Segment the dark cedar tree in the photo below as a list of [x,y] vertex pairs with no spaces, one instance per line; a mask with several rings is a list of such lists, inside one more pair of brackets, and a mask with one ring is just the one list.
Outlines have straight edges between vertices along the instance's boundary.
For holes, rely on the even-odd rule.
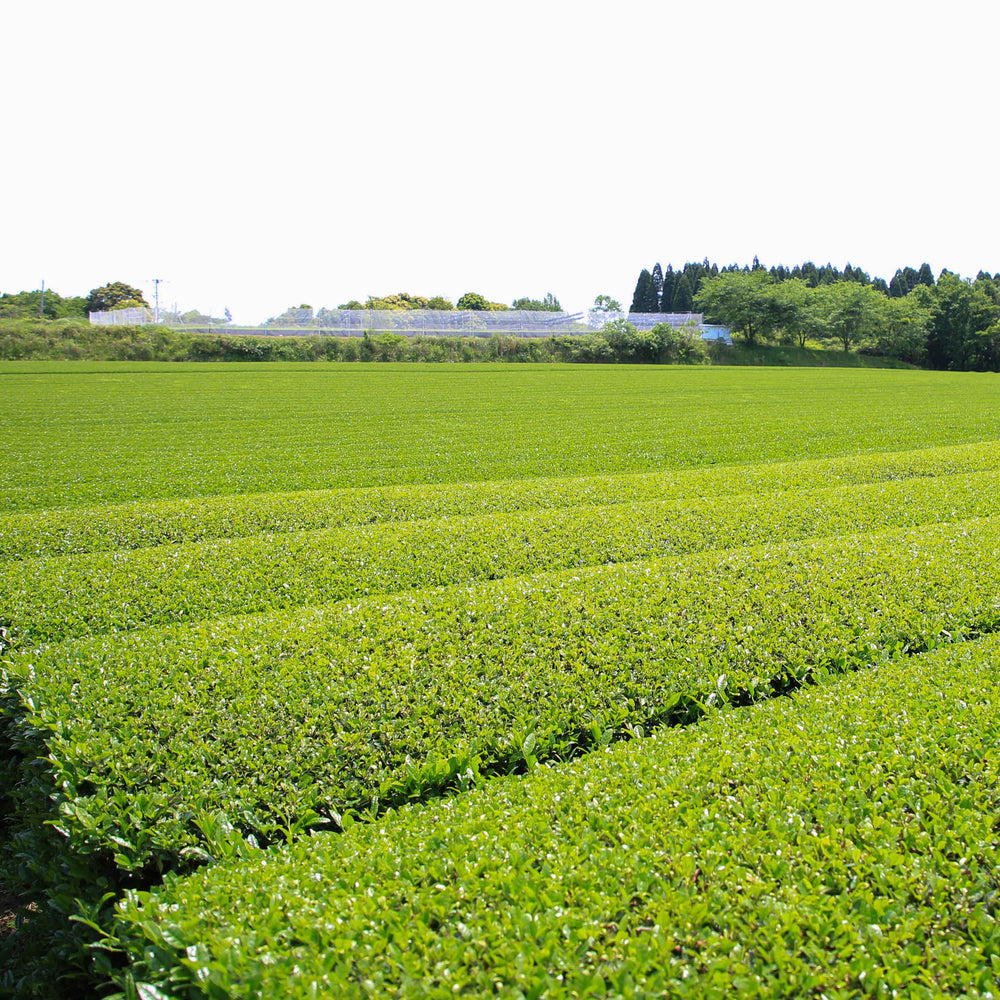
[[655,287],[650,272],[643,268],[638,279],[631,306],[629,311],[633,313],[645,313],[656,312],[658,306]]
[[693,292],[690,280],[686,273],[681,273],[677,278],[675,282],[672,311],[676,313],[688,312],[692,310],[693,304]]
[[660,264],[658,261],[654,266],[651,275],[657,298],[657,309],[653,311],[660,311],[659,303],[661,298],[664,280],[663,272]]
[[666,272],[664,273],[663,286],[660,301],[660,312],[665,313],[669,313],[673,311],[672,305],[677,276],[677,273],[673,271],[672,265],[668,265]]

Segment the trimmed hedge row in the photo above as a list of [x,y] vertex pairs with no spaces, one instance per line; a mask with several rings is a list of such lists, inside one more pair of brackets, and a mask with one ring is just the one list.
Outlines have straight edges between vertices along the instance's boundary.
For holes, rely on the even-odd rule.
[[254,852],[183,879],[170,878],[155,893],[129,892],[109,942],[128,953],[129,969],[115,974],[124,998],[155,988],[175,997],[440,997],[456,995],[566,998],[660,996],[705,998],[817,996],[992,997],[1000,988],[1000,927],[996,919],[1000,802],[1000,642],[993,638],[899,661],[750,709],[714,713],[693,728],[672,730],[559,767],[540,767],[524,779],[494,781],[465,795],[397,812],[337,836],[318,834],[279,850]]
[[358,602],[78,641],[11,658],[4,671],[6,743],[24,763],[10,789],[12,843],[26,887],[47,892],[57,910],[74,913],[77,899],[157,879],[164,872],[224,856],[247,836],[266,842],[290,838],[351,813],[420,798],[450,785],[466,786],[479,773],[514,771],[643,732],[664,722],[692,720],[713,702],[750,702],[814,678],[1000,626],[1000,565],[981,556],[1000,548],[1000,519],[983,519],[903,531],[752,548],[367,599]]
[[158,500],[97,507],[78,507],[0,514],[0,559],[7,560],[148,547],[162,544],[377,523],[487,514],[493,515],[577,506],[689,499],[693,505],[706,499],[745,493],[808,489],[995,470],[1000,462],[1000,441],[965,445],[761,465],[717,466],[652,473],[322,490],[281,493],[261,493]]
[[685,499],[517,512],[502,518],[486,515],[348,527],[309,533],[287,533],[25,561],[9,564],[0,580],[0,603],[21,642],[42,642],[161,624],[330,602],[398,591],[750,545],[916,525],[1000,513],[1000,472],[873,483],[823,490],[734,495],[709,505]]

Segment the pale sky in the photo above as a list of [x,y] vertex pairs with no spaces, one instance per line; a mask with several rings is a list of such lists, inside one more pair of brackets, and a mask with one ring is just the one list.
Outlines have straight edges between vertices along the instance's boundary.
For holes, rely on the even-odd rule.
[[996,47],[1000,32],[1000,5],[993,0],[810,3],[779,0],[697,2],[396,2],[143,2],[6,0],[0,19],[4,39],[0,84],[4,137],[0,166],[0,292],[48,287],[68,296],[117,279],[144,289],[152,302],[152,278],[162,278],[161,303],[255,323],[305,301],[317,308],[399,291],[456,298],[472,289],[498,302],[553,292],[568,310],[583,310],[602,292],[629,303],[640,268],[709,258],[718,263],[851,263],[888,279],[898,266],[1000,271]]

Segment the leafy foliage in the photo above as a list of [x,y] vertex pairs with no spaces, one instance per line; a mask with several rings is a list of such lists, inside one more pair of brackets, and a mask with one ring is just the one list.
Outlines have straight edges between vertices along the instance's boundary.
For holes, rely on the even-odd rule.
[[551,293],[547,293],[543,299],[539,300],[523,297],[515,300],[512,304],[511,308],[517,310],[562,312],[562,307],[557,298]]
[[595,297],[593,308],[596,312],[613,313],[619,313],[623,312],[622,306],[620,302],[610,296],[604,294],[600,294]]
[[718,319],[743,335],[747,344],[751,346],[761,340],[768,339],[779,325],[780,317],[779,307],[772,294],[774,281],[764,269],[745,272],[725,273],[706,281],[694,301],[704,313]]
[[51,289],[45,289],[44,294],[40,290],[0,294],[0,319],[14,319],[39,317],[40,310],[44,319],[86,318],[86,299],[79,297],[63,297]]
[[1000,734],[1000,644],[994,639],[908,659],[760,707],[711,715],[698,726],[592,755],[564,768],[546,768],[429,806],[402,811],[336,836],[320,834],[167,884],[156,893],[132,892],[121,909],[116,934],[132,958],[131,979],[173,989],[182,984],[199,996],[262,995],[439,996],[456,992],[550,997],[876,995],[989,997],[998,990],[1000,934],[992,910],[1000,787],[995,746]]
[[109,310],[133,302],[144,306],[148,305],[141,290],[118,281],[90,290],[86,302],[86,309],[87,313]]
[[826,334],[839,340],[845,352],[872,337],[880,326],[888,304],[885,298],[868,286],[850,282],[841,282],[825,288],[823,299],[824,326]]
[[508,309],[509,307],[501,303],[491,302],[477,292],[467,292],[460,297],[456,305],[457,309],[462,310],[485,311],[503,311]]
[[804,347],[809,340],[837,340],[845,352],[855,349],[902,359],[908,362],[958,370],[1000,370],[1000,294],[996,278],[981,270],[974,281],[965,280],[945,269],[935,284],[929,265],[898,270],[889,284],[847,264],[843,272],[829,265],[818,269],[814,264],[766,269],[755,259],[753,267],[686,264],[683,271],[653,269],[663,278],[660,286],[647,270],[641,271],[631,311],[655,312],[654,300],[660,311],[702,310],[708,320],[731,326],[750,347],[775,338]]
[[933,367],[962,369],[987,367],[992,360],[995,332],[991,329],[1000,319],[1000,307],[988,289],[987,281],[967,282],[949,272],[943,272],[932,297],[930,328],[927,345],[929,360]]

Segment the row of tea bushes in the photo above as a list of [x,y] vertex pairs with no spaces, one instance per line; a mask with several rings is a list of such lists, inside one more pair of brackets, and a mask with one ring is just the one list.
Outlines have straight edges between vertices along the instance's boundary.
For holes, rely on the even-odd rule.
[[695,727],[659,731],[656,736],[430,804],[408,808],[334,835],[320,833],[280,849],[256,852],[125,899],[111,942],[128,954],[129,969],[115,973],[124,994],[187,997],[439,997],[455,995],[567,998],[660,996],[683,997],[994,997],[1000,987],[1000,929],[996,917],[1000,800],[1000,641],[992,637],[897,661],[752,708],[713,713]]
[[302,491],[290,493],[261,493],[154,500],[99,507],[78,507],[0,514],[0,560],[112,550],[291,531],[311,531],[349,525],[516,512],[587,505],[594,506],[662,500],[700,502],[713,497],[855,484],[996,470],[1000,455],[1000,443],[985,443],[761,465],[715,466],[641,474],[611,475]]
[[194,620],[332,602],[400,591],[758,544],[910,526],[1000,513],[1000,472],[983,472],[811,490],[731,495],[707,504],[684,499],[514,512],[502,518],[486,515],[411,521],[160,546],[130,551],[23,560],[7,565],[0,579],[0,604],[21,642],[32,643]]
[[73,913],[78,899],[228,854],[250,836],[262,843],[291,838],[350,813],[418,799],[450,785],[466,786],[481,774],[518,770],[697,716],[713,702],[746,703],[849,668],[996,628],[1000,622],[1000,566],[981,557],[1000,548],[1000,519],[982,519],[902,531],[743,549],[429,591],[70,642],[10,658],[5,669],[5,741],[23,763],[10,788],[10,834],[25,886],[45,890],[55,908]]

